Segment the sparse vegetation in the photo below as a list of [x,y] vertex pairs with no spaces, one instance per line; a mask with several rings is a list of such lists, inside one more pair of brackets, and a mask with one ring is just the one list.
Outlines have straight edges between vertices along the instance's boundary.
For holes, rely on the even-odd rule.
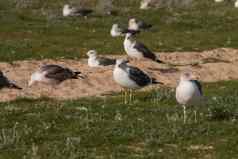
[[[237,137],[238,126],[237,122],[238,116],[238,90],[237,92],[238,82],[234,81],[207,84],[203,87],[208,103],[202,107],[188,108],[188,124],[183,124],[182,112],[181,107],[176,104],[173,90],[165,88],[148,92],[138,92],[133,102],[127,105],[123,104],[122,98],[119,94],[111,97],[93,98],[87,98],[70,101],[58,101],[46,98],[36,99],[19,99],[15,101],[0,103],[0,159],[29,159],[51,159],[98,158],[102,159],[113,158],[154,158],[189,159],[193,158],[204,159],[210,158],[225,159],[238,158]],[[229,47],[238,48],[238,36],[236,28],[238,24],[237,17],[238,10],[233,8],[233,4],[229,1],[217,4],[210,0],[201,0],[193,1],[193,5],[188,7],[189,0],[184,0],[185,7],[173,7],[179,0],[170,0],[165,2],[165,7],[144,11],[139,10],[139,0],[104,0],[100,2],[95,0],[68,1],[62,0],[1,0],[0,5],[0,61],[11,61],[29,59],[60,58],[77,58],[85,57],[85,53],[90,49],[96,49],[102,54],[123,54],[122,38],[112,38],[109,33],[112,23],[118,22],[126,25],[129,17],[138,17],[154,25],[151,32],[142,33],[138,38],[154,51],[168,51],[203,50],[221,47]],[[96,12],[86,20],[82,18],[62,18],[61,13],[62,6],[66,3],[95,8]],[[110,7],[119,11],[119,16],[106,16],[100,12]],[[194,123],[193,109],[198,109],[198,123]],[[208,59],[204,62],[217,61],[217,59]]]
[[134,102],[128,105],[124,105],[121,97],[117,95],[113,97],[83,99],[75,101],[67,101],[61,102],[48,99],[41,99],[37,100],[23,99],[8,103],[1,103],[0,116],[0,158],[42,158],[60,159],[67,158],[155,158],[217,158],[229,159],[237,157],[236,135],[238,130],[237,123],[238,104],[237,95],[238,92],[233,88],[238,86],[238,82],[222,82],[218,83],[205,85],[205,94],[208,100],[208,105],[198,108],[198,123],[194,123],[193,108],[188,110],[189,120],[188,124],[183,125],[182,108],[176,104],[173,90],[164,89],[138,93]]
[[[138,17],[154,25],[151,31],[141,34],[138,38],[154,51],[166,51],[203,50],[221,47],[230,47],[237,48],[238,34],[236,34],[237,18],[236,17],[238,10],[234,8],[232,2],[226,2],[217,4],[212,1],[203,0],[194,2],[192,6],[187,8],[159,9],[154,9],[146,11],[139,10],[139,0],[122,1],[114,0],[112,4],[114,9],[119,12],[119,16],[104,16],[97,11],[86,20],[83,18],[63,18],[61,15],[63,5],[67,2],[63,0],[57,0],[43,1],[21,0],[24,2],[9,0],[0,2],[1,11],[0,16],[1,25],[0,30],[0,61],[6,61],[19,60],[35,58],[39,59],[46,58],[78,58],[85,57],[85,52],[91,49],[96,49],[102,54],[123,54],[124,52],[122,45],[123,38],[114,38],[110,37],[109,31],[113,23],[117,22],[127,26],[128,17]],[[87,5],[82,1],[85,6],[96,9],[97,1],[87,1]],[[100,4],[99,9],[106,8],[111,6],[111,2],[105,0],[105,4]],[[69,3],[80,5],[81,1],[66,1]],[[18,7],[17,3],[28,7]]]

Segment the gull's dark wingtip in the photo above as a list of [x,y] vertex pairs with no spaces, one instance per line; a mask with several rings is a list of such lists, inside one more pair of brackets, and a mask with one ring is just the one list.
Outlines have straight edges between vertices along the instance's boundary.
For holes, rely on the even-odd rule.
[[10,88],[21,90],[24,88],[20,87],[13,83],[11,83],[10,86]]
[[162,82],[157,81],[155,78],[152,78],[152,84],[159,84],[164,85],[164,83]]
[[158,59],[154,60],[158,63],[163,64],[167,64],[165,62]]

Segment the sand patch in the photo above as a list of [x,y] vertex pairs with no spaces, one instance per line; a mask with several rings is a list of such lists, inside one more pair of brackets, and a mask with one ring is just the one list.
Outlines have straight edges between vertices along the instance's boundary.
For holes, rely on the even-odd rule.
[[[121,91],[121,87],[113,81],[112,74],[113,67],[112,66],[101,68],[92,68],[88,67],[85,59],[81,60],[49,60],[47,59],[39,61],[35,60],[23,61],[17,61],[11,64],[2,62],[0,64],[0,69],[12,80],[16,81],[16,83],[25,89],[20,91],[16,90],[5,89],[0,90],[0,101],[7,101],[16,99],[18,97],[23,97],[38,98],[44,96],[60,99],[75,99],[88,96],[98,96]],[[157,53],[160,59],[173,64],[194,64],[191,65],[171,67],[146,60],[140,61],[132,61],[131,64],[139,67],[150,75],[162,82],[163,82],[169,87],[175,87],[179,79],[179,76],[181,72],[190,70],[199,77],[200,80],[206,82],[214,82],[224,80],[229,80],[238,79],[238,50],[234,49],[222,49],[224,48],[200,52],[184,52],[162,53]],[[81,71],[88,78],[84,79],[70,80],[64,82],[55,88],[49,87],[43,84],[38,84],[29,88],[27,84],[31,74],[33,72],[40,66],[44,64],[59,64],[68,67],[72,69]],[[113,56],[115,59],[123,56]],[[152,87],[147,87],[145,89],[149,89]],[[156,88],[160,86],[152,86]]]

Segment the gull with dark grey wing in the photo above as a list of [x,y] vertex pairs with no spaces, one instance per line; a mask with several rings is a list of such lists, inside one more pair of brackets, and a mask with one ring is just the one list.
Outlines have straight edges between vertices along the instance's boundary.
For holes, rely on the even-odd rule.
[[[189,106],[194,106],[201,105],[203,97],[202,87],[199,81],[192,79],[194,78],[192,74],[187,72],[188,73],[183,73],[180,78],[180,81],[176,89],[176,98],[177,102],[183,106],[184,112],[184,123],[186,123],[187,116],[186,115],[186,107]],[[196,120],[196,110],[195,113],[195,122]]]
[[128,29],[131,30],[138,31],[147,30],[151,28],[153,26],[150,24],[148,24],[141,20],[139,20],[135,18],[130,18],[132,19],[129,19],[128,25]]
[[91,67],[97,67],[104,66],[115,65],[116,61],[115,59],[112,59],[104,57],[97,56],[97,51],[95,50],[91,50],[87,52],[87,56],[89,57],[88,60],[88,65]]
[[141,43],[136,41],[134,35],[130,34],[132,33],[127,33],[125,37],[124,44],[124,48],[129,57],[136,58],[136,59],[140,59],[144,58],[149,59],[156,62],[160,63],[164,63],[163,61],[159,60],[153,52],[148,49],[145,45]]
[[31,78],[28,84],[30,86],[37,82],[40,82],[55,86],[56,85],[57,85],[68,79],[78,79],[78,77],[83,78],[85,77],[78,75],[82,73],[77,71],[72,71],[71,69],[61,66],[57,65],[50,64],[52,65],[44,65],[41,67],[35,72],[31,75]]
[[64,17],[71,16],[82,16],[86,18],[88,18],[86,17],[94,11],[91,9],[81,8],[77,8],[73,7],[68,4],[65,4],[63,8],[63,15]]
[[[133,90],[139,89],[149,85],[152,84],[164,84],[162,83],[157,81],[149,76],[144,72],[138,68],[133,66],[127,65],[128,61],[122,59],[118,59],[116,62],[116,64],[113,73],[113,77],[116,83],[117,83],[122,87],[126,89]],[[126,102],[127,104],[126,96],[125,94],[125,104]],[[130,94],[130,98],[131,100],[131,95],[133,94]],[[127,92],[124,93],[126,94]]]
[[0,71],[0,89],[3,88],[17,89],[21,90],[19,89],[23,89],[21,87],[17,86],[14,82],[10,80],[4,75],[2,71]]

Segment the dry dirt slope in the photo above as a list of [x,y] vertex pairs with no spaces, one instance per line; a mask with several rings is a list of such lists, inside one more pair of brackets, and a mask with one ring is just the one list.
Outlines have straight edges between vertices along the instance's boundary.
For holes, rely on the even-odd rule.
[[[9,78],[14,80],[19,85],[24,88],[22,91],[5,89],[0,90],[0,101],[7,101],[16,99],[18,97],[26,97],[37,98],[42,96],[46,96],[61,99],[74,99],[87,96],[97,96],[113,92],[118,92],[122,89],[112,80],[112,71],[113,67],[97,68],[89,68],[86,63],[85,59],[81,61],[71,60],[49,60],[37,61],[33,60],[29,61],[17,61],[11,64],[7,63],[0,63],[0,68]],[[193,71],[195,75],[197,75],[201,81],[210,82],[225,80],[238,79],[238,50],[232,49],[222,49],[224,48],[201,52],[187,52],[159,53],[160,58],[165,61],[176,64],[200,63],[196,65],[189,65],[172,67],[155,63],[147,60],[130,62],[137,66],[146,71],[146,72],[160,81],[164,82],[168,87],[175,87],[178,81],[180,73],[184,71]],[[82,72],[87,75],[87,79],[69,80],[61,84],[55,90],[42,84],[38,84],[30,88],[26,85],[32,72],[42,64],[60,64]]]

